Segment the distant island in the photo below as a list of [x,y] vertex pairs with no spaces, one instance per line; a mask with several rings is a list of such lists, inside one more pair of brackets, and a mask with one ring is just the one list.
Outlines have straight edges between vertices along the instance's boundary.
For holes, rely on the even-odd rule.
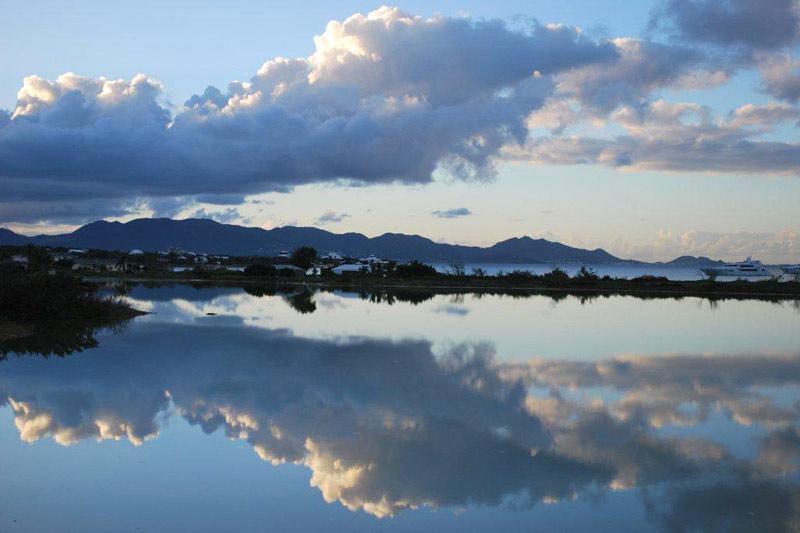
[[[338,234],[316,228],[286,226],[268,230],[221,223],[207,219],[174,220],[166,218],[141,218],[126,223],[98,221],[85,225],[71,233],[52,235],[25,236],[0,227],[0,245],[21,246],[28,244],[40,246],[127,251],[134,250],[153,252],[175,249],[191,250],[198,253],[243,256],[276,256],[303,246],[310,246],[321,252],[332,252],[351,257],[375,256],[400,261],[418,260],[427,262],[496,263],[520,263],[645,264],[636,260],[618,258],[602,249],[586,250],[543,239],[535,239],[527,236],[511,238],[487,247],[468,246],[440,243],[418,235],[388,233],[372,238],[359,233]],[[721,261],[685,256],[668,263],[678,266],[700,267],[721,264]]]

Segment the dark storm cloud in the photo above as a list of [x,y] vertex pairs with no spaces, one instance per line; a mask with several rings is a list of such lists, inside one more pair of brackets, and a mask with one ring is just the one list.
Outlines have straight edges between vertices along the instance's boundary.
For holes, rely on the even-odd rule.
[[[367,15],[355,15],[342,22],[331,22],[315,42],[317,51],[308,58],[268,60],[249,82],[232,82],[225,91],[212,87],[190,98],[174,116],[160,104],[162,85],[141,74],[128,81],[87,78],[68,73],[53,81],[34,76],[25,78],[15,110],[0,117],[0,179],[5,201],[63,202],[65,197],[78,196],[108,199],[98,215],[116,212],[121,199],[163,197],[219,199],[228,204],[250,193],[288,190],[299,184],[343,179],[369,184],[397,181],[425,184],[439,165],[462,177],[490,175],[494,156],[503,145],[524,142],[527,132],[524,120],[552,91],[551,75],[576,66],[613,59],[617,51],[610,44],[591,41],[573,28],[532,24],[525,32],[512,30],[502,22],[440,17],[427,19],[409,16],[394,8],[382,8]],[[29,216],[46,217],[46,206]]]

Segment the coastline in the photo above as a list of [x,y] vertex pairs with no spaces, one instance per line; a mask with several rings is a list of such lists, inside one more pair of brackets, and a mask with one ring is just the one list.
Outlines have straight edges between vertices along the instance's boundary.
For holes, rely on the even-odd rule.
[[269,286],[277,288],[304,288],[359,291],[366,290],[413,290],[425,292],[464,293],[560,294],[569,295],[627,295],[645,298],[658,298],[703,297],[715,299],[743,299],[800,300],[800,283],[795,282],[757,281],[693,281],[601,279],[587,283],[576,281],[558,284],[508,282],[492,277],[484,278],[447,276],[432,278],[402,279],[380,278],[365,276],[349,276],[344,278],[308,279],[276,278],[256,278],[245,276],[216,276],[212,277],[178,276],[104,275],[83,277],[87,281],[99,282],[120,281],[138,283],[223,285],[228,286]]

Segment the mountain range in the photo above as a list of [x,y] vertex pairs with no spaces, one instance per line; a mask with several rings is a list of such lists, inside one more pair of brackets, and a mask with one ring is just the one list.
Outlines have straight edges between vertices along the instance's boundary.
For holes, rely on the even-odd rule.
[[[16,245],[33,244],[42,246],[115,250],[162,251],[173,247],[200,253],[250,256],[257,255],[274,256],[284,250],[290,251],[301,246],[311,246],[323,253],[334,251],[350,257],[361,257],[372,254],[384,258],[438,262],[537,263],[572,262],[587,263],[638,263],[616,257],[601,249],[589,250],[572,247],[556,242],[524,236],[505,240],[488,247],[468,246],[438,243],[422,236],[390,233],[371,238],[359,233],[338,234],[316,228],[287,226],[271,229],[224,224],[208,219],[193,219],[175,220],[164,218],[147,219],[143,218],[124,223],[118,222],[98,221],[85,225],[70,233],[52,235],[24,236],[0,227],[0,245]],[[674,261],[682,265],[707,263],[716,263],[708,259],[685,256]]]

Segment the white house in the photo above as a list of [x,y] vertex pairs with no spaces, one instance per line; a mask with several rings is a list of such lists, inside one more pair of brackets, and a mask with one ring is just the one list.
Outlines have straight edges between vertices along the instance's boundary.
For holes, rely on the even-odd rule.
[[96,272],[106,272],[121,271],[125,269],[124,264],[119,262],[117,259],[95,258],[90,259],[76,258],[72,268],[74,270],[86,270]]
[[333,268],[332,272],[336,274],[350,273],[353,272],[360,272],[366,267],[361,264],[344,264]]
[[333,260],[342,260],[343,258],[342,254],[338,252],[329,252],[322,256],[322,259]]
[[306,271],[303,269],[293,265],[281,264],[272,265],[279,271],[290,271],[296,274],[305,274]]

